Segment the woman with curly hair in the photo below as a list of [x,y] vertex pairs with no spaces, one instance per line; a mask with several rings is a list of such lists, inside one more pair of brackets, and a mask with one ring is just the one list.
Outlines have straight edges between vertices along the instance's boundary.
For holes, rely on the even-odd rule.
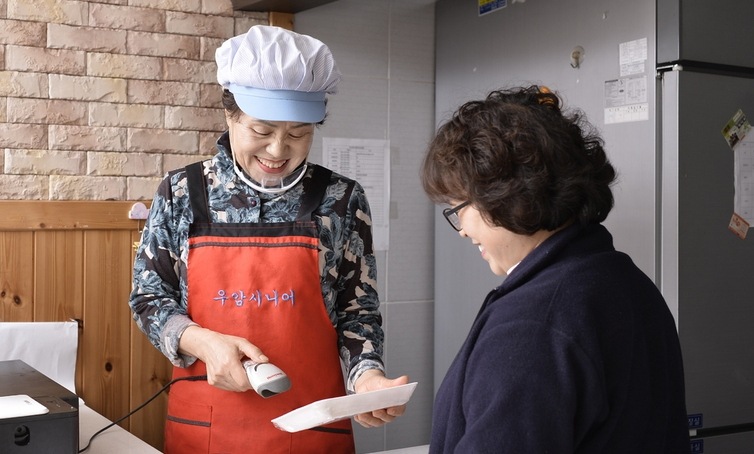
[[564,112],[559,96],[544,87],[535,86],[493,92],[484,99],[465,103],[439,130],[430,145],[422,169],[422,184],[433,202],[451,205],[443,213],[453,228],[476,245],[494,273],[507,278],[487,296],[458,355],[452,363],[435,397],[430,453],[689,453],[682,358],[674,319],[656,286],[625,254],[615,250],[610,232],[602,225],[614,204],[611,188],[617,173],[607,158],[602,141],[580,111]]

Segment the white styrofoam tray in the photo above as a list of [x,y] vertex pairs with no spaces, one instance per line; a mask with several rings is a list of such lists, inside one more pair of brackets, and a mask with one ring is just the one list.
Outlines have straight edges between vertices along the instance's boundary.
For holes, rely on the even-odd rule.
[[271,421],[278,429],[288,432],[297,432],[351,417],[356,415],[390,407],[406,404],[409,400],[418,382],[414,382],[404,385],[367,392],[320,400],[293,410]]

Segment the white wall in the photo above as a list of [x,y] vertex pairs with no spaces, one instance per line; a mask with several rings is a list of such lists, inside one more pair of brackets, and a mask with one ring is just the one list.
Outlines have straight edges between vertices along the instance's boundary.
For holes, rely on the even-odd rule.
[[[655,1],[651,0],[628,2],[617,0],[580,0],[572,2],[508,2],[508,6],[483,16],[468,2],[453,0],[439,0],[436,4],[437,89],[436,108],[438,122],[445,120],[463,102],[484,97],[489,90],[522,85],[541,84],[559,92],[568,108],[580,108],[605,140],[606,152],[618,172],[618,182],[613,188],[615,205],[605,223],[613,235],[616,249],[626,252],[649,277],[656,278],[656,166],[654,122]],[[436,338],[434,362],[436,383],[443,377],[462,342],[486,294],[503,280],[491,273],[476,249],[446,226],[439,213],[436,234],[436,266],[435,307],[436,333],[448,333]],[[647,79],[648,120],[604,124],[605,83],[620,78],[620,44],[643,39],[647,39],[647,54],[643,72],[634,76]],[[585,58],[579,69],[570,65],[571,50],[578,45],[585,49]],[[465,276],[457,276],[461,269]]]
[[337,94],[331,97],[328,105],[329,115],[327,122],[319,131],[311,155],[313,162],[321,162],[323,137],[389,140],[391,159],[390,225],[389,250],[377,252],[379,292],[382,302],[386,340],[385,358],[388,375],[394,377],[405,374],[419,383],[405,415],[384,428],[364,429],[356,425],[357,452],[364,453],[427,444],[429,439],[433,393],[433,363],[434,209],[421,188],[418,173],[426,147],[434,131],[434,0],[342,0],[295,14],[295,31],[318,37],[330,47],[344,77]]

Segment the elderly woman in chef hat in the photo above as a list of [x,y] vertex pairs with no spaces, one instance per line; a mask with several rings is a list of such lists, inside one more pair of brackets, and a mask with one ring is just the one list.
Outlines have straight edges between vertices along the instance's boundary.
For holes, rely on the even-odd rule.
[[[156,192],[136,256],[130,305],[135,321],[152,343],[174,364],[174,378],[184,378],[172,385],[169,396],[165,453],[249,452],[332,453],[355,452],[349,419],[290,434],[274,427],[271,420],[299,407],[323,399],[406,384],[409,378],[386,379],[382,359],[383,343],[369,205],[363,188],[355,181],[307,161],[316,128],[326,120],[326,95],[335,93],[341,75],[327,46],[314,38],[271,26],[253,26],[247,33],[227,40],[217,51],[218,80],[224,89],[222,98],[228,129],[217,141],[218,153],[210,159],[168,173]],[[255,363],[273,363],[288,375],[290,390],[266,397],[254,392],[242,362],[250,360]],[[357,415],[356,421],[366,427],[383,425],[405,412],[403,405]]]

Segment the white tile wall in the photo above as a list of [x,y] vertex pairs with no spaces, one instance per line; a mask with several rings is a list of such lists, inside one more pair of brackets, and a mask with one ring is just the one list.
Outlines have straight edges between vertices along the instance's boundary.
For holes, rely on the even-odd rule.
[[432,301],[413,301],[411,302],[391,302],[386,304],[385,317],[386,337],[389,339],[386,346],[385,356],[388,376],[408,375],[410,381],[418,383],[405,414],[394,423],[385,426],[385,449],[394,449],[428,443],[431,426],[431,412],[434,395],[433,384],[433,339],[434,312]]

